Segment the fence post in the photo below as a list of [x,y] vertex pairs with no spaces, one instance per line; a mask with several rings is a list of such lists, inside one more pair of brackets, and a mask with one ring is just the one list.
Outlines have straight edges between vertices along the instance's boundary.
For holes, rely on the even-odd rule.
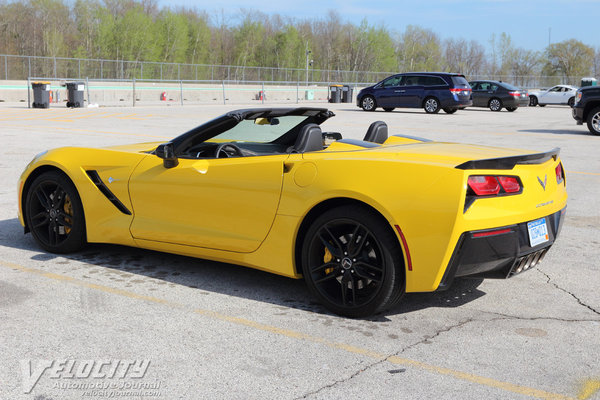
[[86,87],[87,95],[88,107],[90,103],[90,96],[89,83],[89,79],[90,78],[86,77]]
[[297,83],[297,89],[296,100],[296,104],[300,103],[299,102],[299,80]]
[[56,78],[57,74],[56,57],[54,57],[53,62],[53,78]]
[[5,80],[8,80],[8,73],[7,60],[8,56],[6,54],[5,57]]
[[26,57],[28,58],[28,77],[32,76],[31,75],[31,56]]
[[225,82],[223,79],[222,84],[223,99],[223,103],[224,105],[226,104],[225,87],[225,83],[223,82]]
[[180,79],[180,100],[182,107],[183,105],[183,93],[182,82]]
[[142,61],[140,65],[141,67],[141,74],[140,79],[143,79],[143,63]]
[[133,107],[135,107],[136,101],[136,90],[135,85],[136,81],[134,76],[132,81],[133,89]]
[[30,76],[28,76],[27,81],[27,94],[28,108],[31,108],[30,93]]
[[81,59],[78,59],[78,77],[80,80],[81,76]]

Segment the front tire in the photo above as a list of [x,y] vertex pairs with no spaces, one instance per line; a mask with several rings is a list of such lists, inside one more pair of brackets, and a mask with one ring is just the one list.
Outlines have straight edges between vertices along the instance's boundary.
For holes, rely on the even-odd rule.
[[367,95],[361,100],[361,108],[365,111],[373,111],[375,110],[377,106],[374,97]]
[[74,185],[63,173],[56,171],[50,171],[42,174],[33,181],[27,193],[25,207],[27,225],[37,243],[45,250],[54,253],[67,253],[76,251],[82,248],[86,242],[84,213],[80,197]]
[[502,107],[502,102],[500,99],[496,98],[492,98],[489,103],[488,105],[490,110],[496,112],[501,111]]
[[536,96],[530,96],[529,99],[529,106],[534,107],[537,105],[538,105],[538,100]]
[[600,135],[600,107],[596,107],[588,114],[587,121],[587,125],[590,132],[591,133],[595,135]]
[[439,102],[436,98],[432,97],[427,97],[429,98],[426,98],[423,104],[423,107],[426,112],[432,114],[438,113],[440,110],[440,106]]
[[382,217],[373,211],[361,206],[349,205],[328,210],[315,220],[307,231],[302,248],[302,271],[310,292],[328,309],[334,313],[349,317],[366,317],[397,304],[404,292],[404,269],[402,252],[397,239],[387,223]]

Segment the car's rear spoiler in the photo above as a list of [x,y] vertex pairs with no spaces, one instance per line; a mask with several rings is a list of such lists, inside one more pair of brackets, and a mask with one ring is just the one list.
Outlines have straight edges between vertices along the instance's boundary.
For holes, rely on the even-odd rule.
[[464,170],[471,169],[511,169],[518,164],[541,164],[552,158],[556,160],[560,151],[560,148],[555,148],[547,152],[507,157],[493,158],[489,159],[471,160],[456,166],[455,168]]

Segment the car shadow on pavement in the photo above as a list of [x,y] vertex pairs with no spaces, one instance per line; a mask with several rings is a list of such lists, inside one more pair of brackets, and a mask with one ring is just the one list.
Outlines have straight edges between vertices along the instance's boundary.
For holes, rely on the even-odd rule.
[[575,135],[592,136],[586,128],[578,130],[572,129],[574,130],[568,129],[569,130],[561,129],[523,129],[517,130],[518,132],[537,133],[561,134]]
[[[30,255],[27,259],[20,255],[21,263],[30,268],[50,268],[53,261],[62,266],[72,261],[78,262],[77,268],[84,269],[81,280],[88,276],[102,277],[109,281],[116,281],[134,291],[165,289],[165,282],[170,286],[179,285],[198,290],[204,294],[215,293],[268,303],[281,307],[296,309],[327,315],[333,315],[315,300],[308,291],[303,280],[292,279],[261,271],[236,265],[124,246],[107,244],[89,244],[83,250],[70,254],[59,255],[46,252],[37,246],[31,234],[24,235],[22,227],[16,218],[0,221],[0,246],[27,251]],[[433,308],[459,307],[486,294],[477,288],[483,280],[469,279],[457,279],[447,291],[430,293],[411,293],[404,296],[399,305],[378,315],[365,319],[371,321],[386,321],[388,316]],[[139,278],[143,276],[161,281],[155,289],[148,289],[148,285],[153,283]],[[39,262],[46,262],[50,264],[40,265]]]

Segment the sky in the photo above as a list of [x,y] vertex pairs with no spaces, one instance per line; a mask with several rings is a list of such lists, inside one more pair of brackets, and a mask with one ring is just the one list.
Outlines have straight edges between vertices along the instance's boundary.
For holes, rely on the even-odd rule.
[[600,20],[600,0],[415,0],[411,1],[397,0],[298,0],[294,1],[276,0],[255,0],[251,2],[236,0],[158,0],[159,5],[175,7],[182,6],[204,10],[213,18],[223,13],[229,24],[238,24],[243,18],[244,14],[243,10],[255,10],[267,14],[276,14],[298,20],[311,19],[324,19],[330,9],[336,11],[344,22],[349,22],[359,25],[364,18],[372,26],[384,26],[392,32],[402,33],[408,25],[415,25],[432,30],[443,39],[454,38],[474,39],[489,49],[492,34],[498,36],[503,32],[509,34],[515,46],[531,50],[544,50],[550,42],[554,43],[573,38],[593,47],[600,47],[600,33],[598,27]]

